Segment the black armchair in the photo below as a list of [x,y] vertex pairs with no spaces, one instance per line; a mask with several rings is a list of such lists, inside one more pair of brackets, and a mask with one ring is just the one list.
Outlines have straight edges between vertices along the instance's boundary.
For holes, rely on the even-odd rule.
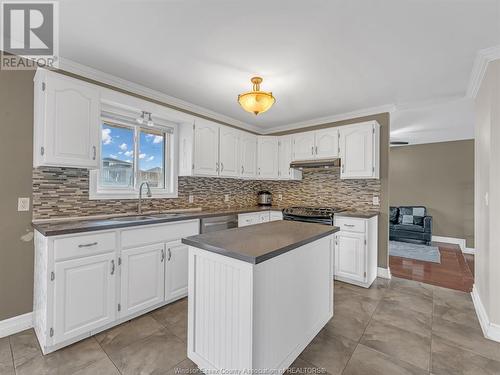
[[399,207],[390,207],[390,239],[393,240],[407,242],[417,242],[424,243],[429,245],[432,240],[432,216],[428,216],[426,213],[426,208],[422,206],[403,206]]

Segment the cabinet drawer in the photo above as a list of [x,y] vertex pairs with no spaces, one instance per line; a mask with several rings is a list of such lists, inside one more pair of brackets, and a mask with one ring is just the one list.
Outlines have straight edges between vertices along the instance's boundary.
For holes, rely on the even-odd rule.
[[126,229],[121,232],[121,244],[122,248],[126,248],[140,246],[152,243],[167,242],[180,239],[186,237],[199,234],[199,220],[194,220],[170,223],[156,225],[136,227],[132,229]]
[[336,218],[335,221],[335,226],[337,226],[343,231],[357,232],[364,233],[366,230],[365,220],[363,219],[351,218]]
[[72,258],[86,257],[86,256],[104,253],[114,251],[116,248],[116,237],[115,232],[109,232],[105,233],[96,233],[81,235],[77,235],[64,238],[58,238],[54,240],[54,253],[55,261],[59,261]]

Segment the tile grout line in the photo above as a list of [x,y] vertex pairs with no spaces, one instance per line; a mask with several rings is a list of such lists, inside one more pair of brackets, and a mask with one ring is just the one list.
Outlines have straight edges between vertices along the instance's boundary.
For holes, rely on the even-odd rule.
[[17,374],[17,368],[16,370],[14,359],[12,346],[11,341],[11,335],[7,337],[9,345],[9,347],[11,355],[12,367],[14,371],[14,374]]
[[122,374],[121,370],[120,370],[112,359],[109,355],[104,349],[99,341],[94,337],[94,339],[97,343],[106,356],[111,362],[118,372],[120,374]]
[[[362,334],[357,341],[356,345],[341,373],[342,374],[343,374],[351,361],[354,354],[354,353],[360,344],[360,342],[364,335],[373,318],[379,306],[387,291],[388,290],[385,290],[379,300],[378,300],[375,308],[370,316],[370,318],[367,323],[364,329]],[[386,289],[389,287],[390,282],[389,280],[388,286]],[[361,294],[362,293],[358,294],[361,295]]]

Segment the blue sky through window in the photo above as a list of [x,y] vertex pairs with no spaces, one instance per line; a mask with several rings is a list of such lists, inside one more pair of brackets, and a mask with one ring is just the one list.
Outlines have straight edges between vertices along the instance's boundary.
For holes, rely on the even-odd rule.
[[133,155],[134,149],[133,140],[134,134],[132,129],[116,127],[105,124],[102,125],[102,158],[110,158],[133,163]]
[[[103,124],[102,129],[102,158],[111,158],[133,163],[134,144],[133,141],[134,133],[132,129],[119,127]],[[139,161],[140,169],[144,171],[157,167],[163,168],[164,150],[164,136],[151,133],[147,133],[140,131],[139,156]]]

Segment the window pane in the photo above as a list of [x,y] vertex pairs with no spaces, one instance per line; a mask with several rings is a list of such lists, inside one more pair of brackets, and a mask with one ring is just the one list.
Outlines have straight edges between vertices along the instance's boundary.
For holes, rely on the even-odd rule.
[[111,187],[133,187],[133,169],[134,151],[134,133],[133,129],[103,124],[102,129],[101,154],[101,164],[102,162],[100,185]]
[[138,159],[139,161],[140,182],[148,181],[151,187],[160,188],[164,188],[165,174],[165,159],[164,155],[166,138],[164,133],[140,130],[139,155]]

